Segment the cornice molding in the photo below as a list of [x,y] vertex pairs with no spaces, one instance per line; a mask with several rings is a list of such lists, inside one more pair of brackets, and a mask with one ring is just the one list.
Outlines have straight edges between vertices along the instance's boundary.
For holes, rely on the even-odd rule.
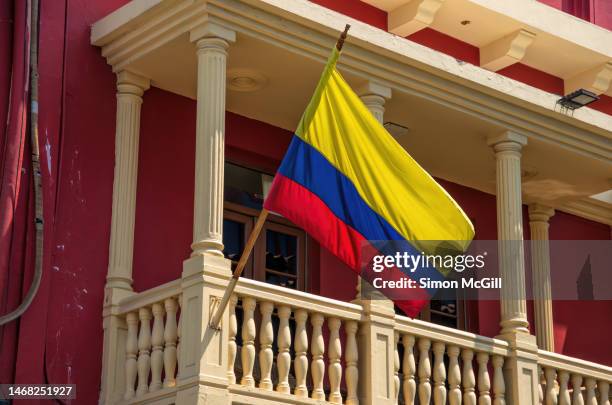
[[568,202],[557,208],[558,210],[598,222],[612,226],[612,205],[610,204],[587,197],[583,199],[574,201]]

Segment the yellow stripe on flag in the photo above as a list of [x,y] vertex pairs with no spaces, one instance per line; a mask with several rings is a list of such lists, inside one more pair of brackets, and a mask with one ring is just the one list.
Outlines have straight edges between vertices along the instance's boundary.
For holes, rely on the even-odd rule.
[[[351,181],[366,204],[385,219],[403,236],[409,241],[462,241],[455,247],[465,251],[474,234],[473,225],[462,210],[448,194],[397,142],[374,117],[335,68],[339,52],[334,49],[320,82],[296,132],[298,136],[315,148],[335,167]],[[424,247],[417,243],[417,247]]]

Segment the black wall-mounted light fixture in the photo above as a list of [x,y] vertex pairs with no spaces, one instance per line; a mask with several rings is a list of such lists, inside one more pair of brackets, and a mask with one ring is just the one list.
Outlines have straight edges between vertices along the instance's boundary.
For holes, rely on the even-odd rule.
[[574,110],[585,106],[599,99],[597,95],[591,92],[584,89],[579,89],[563,97],[556,102],[564,108],[570,110]]

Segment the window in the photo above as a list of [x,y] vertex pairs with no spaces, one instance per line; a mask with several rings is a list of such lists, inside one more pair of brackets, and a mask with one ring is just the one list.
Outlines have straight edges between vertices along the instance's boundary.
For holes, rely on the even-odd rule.
[[426,321],[448,327],[464,330],[465,328],[465,318],[464,301],[459,299],[450,299],[448,296],[443,299],[435,299],[435,296],[430,302],[421,312],[419,318]]
[[563,0],[562,7],[563,11],[585,20],[590,21],[590,15],[591,17],[590,8],[591,10],[590,4],[591,0]]
[[[299,290],[306,290],[305,268],[306,246],[306,233],[295,226],[289,221],[275,214],[270,214],[262,230],[251,256],[244,269],[243,276],[281,286]],[[223,229],[224,251],[224,256],[232,261],[232,270],[236,266],[248,237],[253,228],[262,206],[264,194],[264,190],[271,182],[272,177],[263,173],[226,162],[225,169],[225,203]]]

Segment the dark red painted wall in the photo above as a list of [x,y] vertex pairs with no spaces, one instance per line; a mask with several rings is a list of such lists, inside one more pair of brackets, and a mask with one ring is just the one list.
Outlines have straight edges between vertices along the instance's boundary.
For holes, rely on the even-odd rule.
[[427,27],[410,35],[407,38],[412,41],[444,53],[462,61],[478,66],[480,58],[479,53],[479,48]]
[[[612,29],[612,3],[608,0],[537,0],[550,6],[577,16],[609,30]],[[587,15],[581,15],[577,10],[583,10],[587,11]]]

